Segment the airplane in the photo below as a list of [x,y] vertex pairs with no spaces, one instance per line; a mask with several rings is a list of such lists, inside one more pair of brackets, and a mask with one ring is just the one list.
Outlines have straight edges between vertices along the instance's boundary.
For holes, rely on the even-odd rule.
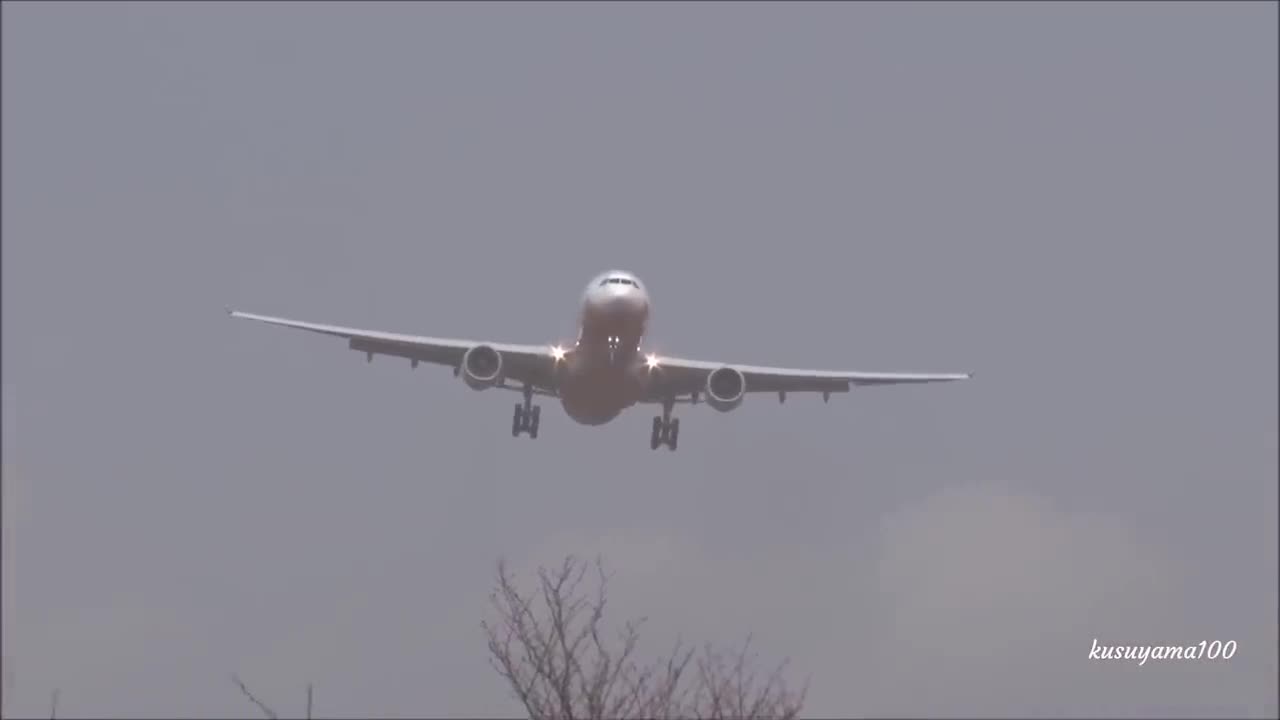
[[651,451],[663,446],[674,452],[678,447],[679,419],[672,416],[675,404],[698,404],[700,396],[715,410],[725,414],[739,407],[748,393],[776,393],[781,404],[789,393],[821,393],[826,403],[832,393],[847,393],[852,386],[862,386],[955,381],[971,378],[972,373],[928,374],[789,369],[683,359],[640,352],[650,316],[650,295],[634,273],[612,270],[593,277],[582,296],[578,322],[578,339],[571,345],[524,345],[409,335],[313,323],[228,310],[229,316],[346,338],[349,348],[365,353],[369,363],[376,354],[408,359],[413,369],[421,362],[451,367],[467,386],[478,391],[494,387],[522,391],[524,402],[515,404],[511,427],[512,436],[538,437],[541,407],[533,402],[534,396],[557,398],[569,418],[582,425],[603,426],[637,403],[662,405],[662,413],[653,417],[650,444]]

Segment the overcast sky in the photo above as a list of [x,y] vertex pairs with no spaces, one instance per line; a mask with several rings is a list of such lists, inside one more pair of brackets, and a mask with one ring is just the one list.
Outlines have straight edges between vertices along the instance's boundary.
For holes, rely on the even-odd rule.
[[[762,662],[792,658],[794,681],[812,680],[806,715],[1277,715],[1277,4],[869,4],[94,4],[5,2],[3,9],[3,342],[6,704],[12,714],[43,714],[56,687],[62,716],[254,716],[228,677],[235,671],[282,713],[302,712],[306,682],[315,682],[318,714],[514,716],[520,709],[488,664],[480,624],[499,555],[523,569],[600,551],[614,572],[612,619],[649,615],[651,655],[675,635],[732,645],[753,631]],[[861,390],[831,399],[753,397],[732,414],[684,407],[679,453],[648,449],[651,408],[635,408],[602,428],[576,426],[550,403],[538,441],[509,437],[513,393],[470,391],[446,370],[364,358],[335,339],[228,319],[223,307],[401,332],[530,343],[572,339],[577,300],[590,275],[615,266],[638,272],[655,297],[650,346],[662,353],[729,362],[892,371],[976,371],[970,383]],[[1237,640],[1232,660],[1121,665],[1087,660],[1094,638],[1103,644],[1178,645]]]

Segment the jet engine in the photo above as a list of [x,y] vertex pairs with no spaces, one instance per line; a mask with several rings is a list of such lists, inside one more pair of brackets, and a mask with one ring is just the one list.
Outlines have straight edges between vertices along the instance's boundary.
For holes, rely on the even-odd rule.
[[709,374],[707,378],[705,392],[707,404],[719,412],[728,412],[738,407],[744,399],[746,384],[744,375],[739,371],[730,367],[722,367]]
[[482,390],[494,386],[500,379],[502,367],[502,358],[500,353],[493,347],[486,345],[478,345],[467,350],[462,359],[461,366],[461,373],[466,384],[474,390]]

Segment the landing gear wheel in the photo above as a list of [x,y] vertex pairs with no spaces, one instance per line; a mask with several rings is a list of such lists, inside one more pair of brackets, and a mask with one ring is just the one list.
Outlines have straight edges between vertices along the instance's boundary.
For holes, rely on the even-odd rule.
[[655,450],[660,446],[665,445],[672,451],[676,450],[678,441],[679,429],[679,420],[674,418],[665,418],[661,416],[654,416],[651,435],[651,449]]
[[524,392],[524,402],[515,404],[512,422],[512,436],[517,437],[523,432],[528,432],[532,440],[537,438],[540,421],[540,406],[532,404],[533,389],[526,385]]
[[524,415],[522,405],[516,403],[514,410],[512,425],[512,437],[518,437],[524,425]]

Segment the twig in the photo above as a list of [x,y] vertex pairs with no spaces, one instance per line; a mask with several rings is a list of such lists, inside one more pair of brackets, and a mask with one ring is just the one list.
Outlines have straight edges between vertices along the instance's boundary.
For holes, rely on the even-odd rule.
[[232,679],[238,686],[243,694],[261,710],[266,716],[272,720],[277,720],[277,714],[269,707],[255,697],[237,675],[233,674]]

